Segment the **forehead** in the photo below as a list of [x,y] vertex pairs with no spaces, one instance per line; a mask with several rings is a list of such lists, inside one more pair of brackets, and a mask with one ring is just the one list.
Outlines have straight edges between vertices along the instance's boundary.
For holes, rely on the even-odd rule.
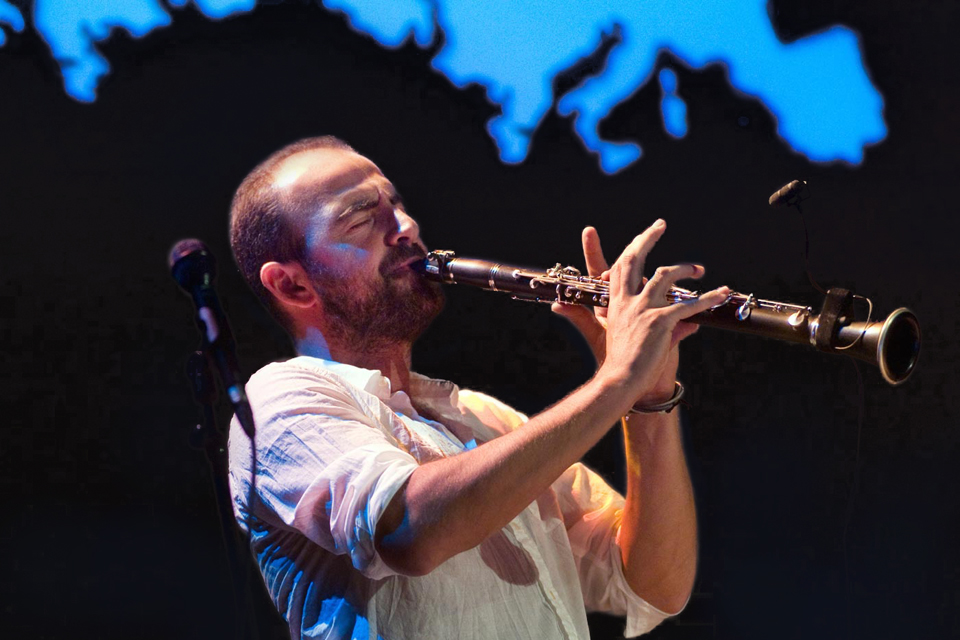
[[315,149],[298,153],[286,159],[275,169],[273,183],[275,187],[282,189],[297,200],[313,200],[319,205],[334,201],[369,181],[387,181],[376,165],[368,159],[352,151],[340,149]]

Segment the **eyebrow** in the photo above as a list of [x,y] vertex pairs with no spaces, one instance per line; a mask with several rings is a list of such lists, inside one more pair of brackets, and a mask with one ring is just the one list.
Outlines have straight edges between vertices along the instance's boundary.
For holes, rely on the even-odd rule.
[[375,198],[370,196],[370,194],[363,195],[359,195],[357,200],[354,201],[348,206],[337,217],[337,222],[355,213],[359,210],[368,206],[379,202],[381,196],[379,190],[377,190]]
[[[376,198],[360,195],[358,199],[351,204],[342,212],[337,216],[336,221],[340,221],[345,218],[350,216],[359,210],[373,203],[378,203],[383,193],[378,187],[376,190]],[[397,204],[404,206],[404,200],[400,193],[391,184],[391,190],[392,194],[389,198],[392,204]]]

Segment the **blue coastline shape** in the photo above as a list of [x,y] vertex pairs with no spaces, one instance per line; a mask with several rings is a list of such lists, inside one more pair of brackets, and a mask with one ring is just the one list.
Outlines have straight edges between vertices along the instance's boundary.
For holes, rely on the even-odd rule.
[[687,133],[686,104],[677,93],[677,80],[675,72],[669,69],[662,69],[658,75],[662,93],[661,104],[661,111],[664,123],[664,127],[668,134],[676,138],[684,137]]
[[[25,21],[20,11],[15,7],[4,0],[0,0],[0,26],[5,25],[17,32],[22,32],[25,27]],[[0,47],[6,43],[6,35],[3,29],[0,29]]]
[[171,7],[181,8],[188,4],[193,4],[206,16],[216,20],[222,19],[237,13],[248,12],[255,8],[256,0],[167,0]]
[[[637,142],[603,140],[599,134],[599,123],[652,78],[659,54],[668,50],[684,65],[698,70],[715,63],[726,69],[731,86],[745,96],[756,98],[775,118],[778,134],[795,150],[813,161],[862,162],[865,147],[886,138],[882,98],[867,77],[856,34],[840,25],[785,45],[776,38],[763,0],[488,0],[321,0],[327,10],[343,12],[354,29],[393,49],[412,39],[422,49],[442,38],[442,44],[430,64],[459,88],[479,84],[502,113],[486,124],[504,162],[517,164],[527,158],[533,134],[555,103],[559,114],[572,117],[575,132],[606,172],[615,173],[642,157]],[[172,22],[166,8],[179,8],[191,3],[213,20],[255,8],[255,0],[141,0],[35,0],[34,23],[60,65],[68,94],[80,101],[95,101],[97,84],[110,67],[93,46],[119,27],[138,38]],[[619,34],[601,70],[555,101],[553,83],[557,76],[600,49],[606,34]],[[672,69],[660,76],[664,127],[675,138],[687,134],[686,105],[677,93]],[[23,18],[6,0],[0,0],[0,19],[16,27]]]
[[[582,9],[596,8],[596,29],[604,29],[615,23],[621,26],[622,40],[611,52],[605,69],[560,99],[558,113],[574,116],[576,131],[589,150],[598,153],[604,171],[617,172],[641,155],[635,144],[635,157],[622,152],[622,145],[600,139],[598,129],[600,121],[650,79],[659,52],[666,50],[697,70],[714,63],[725,65],[732,86],[747,96],[759,98],[776,120],[778,133],[798,152],[815,161],[843,160],[852,163],[862,162],[864,146],[881,141],[886,135],[882,97],[872,85],[863,66],[856,34],[843,27],[835,27],[786,45],[778,41],[766,13],[764,0],[649,0],[643,3],[624,3],[621,10],[601,2],[583,2]],[[611,157],[610,150],[621,150]]]
[[517,164],[526,158],[533,132],[553,105],[552,80],[561,72],[599,48],[603,31],[592,12],[584,10],[582,4],[559,0],[529,0],[525,2],[512,2],[508,0],[439,0],[437,7],[438,22],[445,35],[445,43],[431,65],[461,88],[473,83],[484,86],[490,100],[501,107],[502,114],[488,122],[488,131],[497,143],[502,161]]
[[171,19],[158,2],[151,0],[92,0],[85,2],[76,2],[72,0],[37,0],[34,6],[34,23],[60,67],[67,93],[81,102],[93,102],[96,98],[96,89],[101,77],[109,71],[109,63],[95,50],[94,43],[106,39],[114,28],[123,28],[135,37],[142,37],[154,29],[168,25]]
[[323,6],[328,10],[341,12],[346,15],[351,26],[356,30],[370,35],[383,45],[390,48],[400,47],[412,33],[418,47],[424,48],[433,42],[435,30],[432,2],[417,0],[323,0]]
[[[36,0],[34,7],[34,24],[60,66],[66,92],[80,102],[93,102],[96,98],[96,91],[99,81],[109,70],[109,65],[93,45],[108,38],[115,28],[125,29],[131,36],[139,38],[158,28],[169,26],[172,18],[157,0],[87,0],[83,2],[72,0]],[[219,19],[231,14],[252,9],[256,0],[194,0],[194,4],[208,17]],[[171,0],[170,4],[175,7],[185,6],[186,0]]]

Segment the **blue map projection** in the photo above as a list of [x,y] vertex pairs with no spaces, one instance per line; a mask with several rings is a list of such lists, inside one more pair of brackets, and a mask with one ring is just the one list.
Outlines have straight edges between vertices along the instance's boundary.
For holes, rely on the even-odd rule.
[[687,131],[686,116],[686,103],[678,96],[676,75],[672,70],[664,68],[659,72],[659,79],[662,91],[661,108],[665,129],[672,136],[678,138],[685,136]]
[[[135,37],[141,37],[154,30],[171,24],[171,17],[158,0],[87,0],[83,2],[72,0],[36,0],[34,7],[34,26],[49,46],[52,54],[59,64],[67,93],[79,101],[90,102],[96,100],[96,89],[100,79],[109,71],[109,64],[95,49],[94,44],[107,38],[113,29],[122,28]],[[256,0],[194,0],[194,4],[206,16],[217,19],[239,12],[253,10]],[[171,7],[181,7],[187,4],[187,0],[168,0]]]
[[[659,54],[666,52],[694,71],[716,63],[725,69],[730,85],[742,95],[755,98],[774,116],[778,135],[793,149],[813,161],[861,163],[865,147],[884,140],[883,98],[872,84],[864,66],[857,34],[840,25],[786,44],[779,41],[766,11],[766,0],[388,0],[322,0],[323,7],[343,14],[354,29],[393,49],[411,41],[423,49],[444,38],[430,65],[459,88],[478,83],[501,112],[486,124],[504,163],[520,163],[527,157],[536,129],[551,109],[572,119],[574,131],[588,150],[596,154],[603,171],[616,173],[642,157],[641,147],[634,141],[604,140],[599,133],[600,121],[655,77],[660,86],[664,130],[679,139],[687,134],[686,104],[674,69],[657,69]],[[35,0],[33,24],[59,64],[67,94],[82,102],[94,102],[99,81],[109,70],[109,64],[94,46],[119,28],[138,38],[173,22],[169,9],[182,8],[188,0],[86,0]],[[597,51],[609,33],[619,34],[601,69],[561,96],[554,95],[553,79]],[[216,20],[254,9],[256,0],[191,0],[197,10]],[[0,0],[0,24],[22,31],[24,20],[17,9]]]
[[[23,31],[25,24],[22,15],[18,9],[3,0],[0,0],[0,26],[6,26],[11,28],[17,32]],[[6,35],[3,29],[0,27],[0,46],[4,45],[6,41]]]

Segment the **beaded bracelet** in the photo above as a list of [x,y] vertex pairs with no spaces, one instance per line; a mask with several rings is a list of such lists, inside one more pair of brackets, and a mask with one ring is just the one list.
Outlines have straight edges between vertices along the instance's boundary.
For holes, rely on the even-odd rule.
[[645,414],[658,413],[670,413],[680,402],[684,394],[685,389],[679,381],[675,381],[675,390],[673,396],[666,401],[655,405],[643,406],[634,405],[629,411],[629,413]]

